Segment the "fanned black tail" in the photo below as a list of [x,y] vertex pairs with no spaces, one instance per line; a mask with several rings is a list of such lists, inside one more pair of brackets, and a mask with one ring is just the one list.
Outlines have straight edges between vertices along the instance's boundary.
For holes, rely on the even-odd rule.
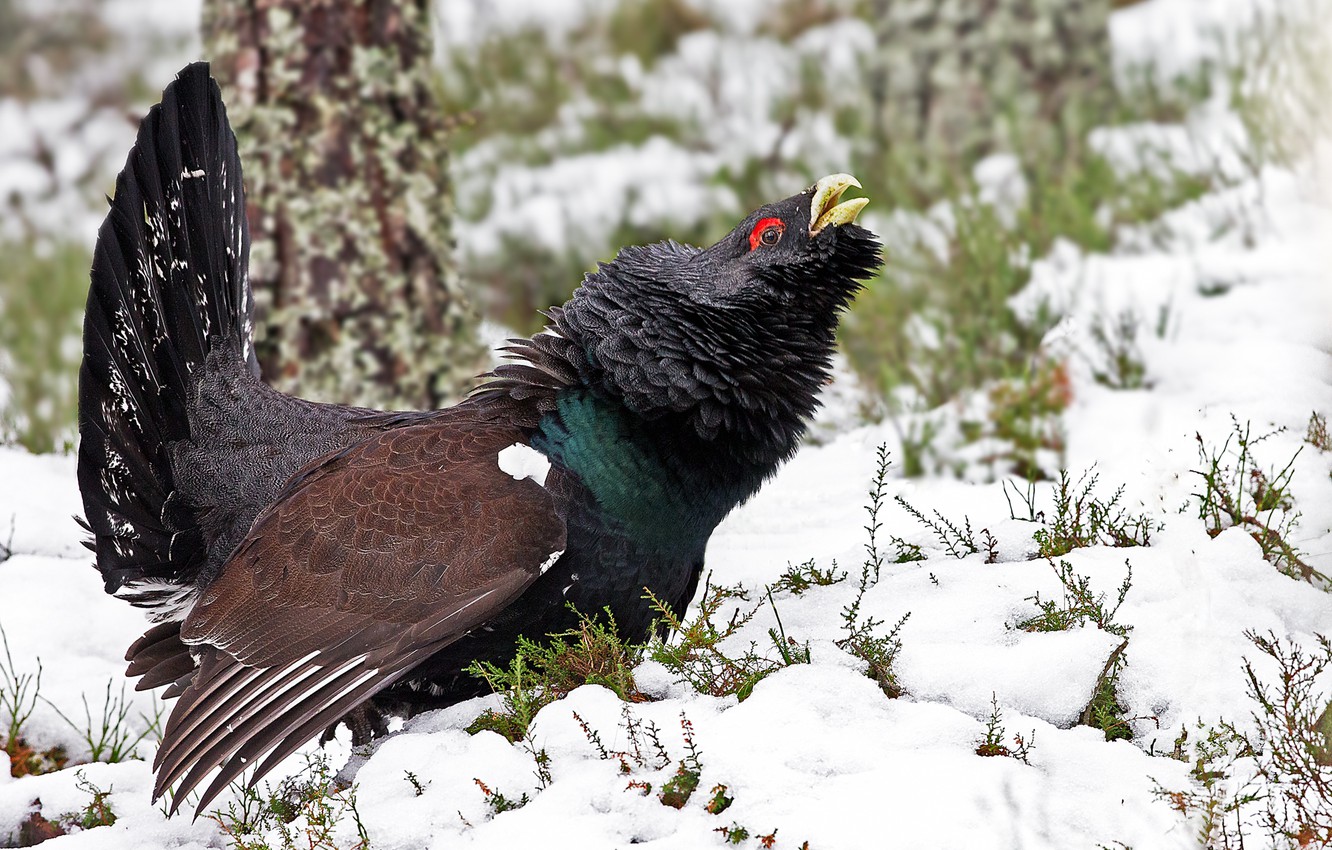
[[252,374],[259,374],[250,339],[251,298],[246,275],[249,248],[240,160],[221,97],[205,62],[185,67],[141,123],[137,140],[118,179],[112,207],[98,234],[84,326],[84,355],[80,375],[80,444],[78,472],[90,542],[107,589],[165,619],[175,619],[208,555],[196,513],[180,498],[170,452],[171,443],[190,438],[188,409],[210,353],[247,363]]

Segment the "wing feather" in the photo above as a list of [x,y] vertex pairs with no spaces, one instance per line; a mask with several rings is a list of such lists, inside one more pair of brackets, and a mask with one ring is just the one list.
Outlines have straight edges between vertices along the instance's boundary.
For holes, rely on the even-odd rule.
[[202,810],[231,780],[259,762],[252,783],[324,728],[453,641],[502,611],[535,579],[552,554],[565,548],[565,527],[545,489],[531,480],[516,480],[498,467],[498,453],[523,437],[510,425],[447,418],[383,432],[314,463],[256,522],[214,583],[205,589],[180,630],[200,661],[172,712],[156,762],[155,798],[176,782],[172,811],[215,769],[221,768],[196,805]]

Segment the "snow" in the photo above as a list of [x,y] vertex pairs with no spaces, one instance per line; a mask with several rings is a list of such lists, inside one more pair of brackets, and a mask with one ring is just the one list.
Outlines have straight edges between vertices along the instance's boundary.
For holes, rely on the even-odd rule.
[[[638,671],[645,689],[663,698],[629,707],[634,717],[657,724],[673,763],[620,775],[617,762],[600,760],[572,715],[577,712],[612,750],[628,746],[617,698],[590,685],[543,709],[533,726],[533,742],[551,756],[552,783],[539,790],[531,753],[490,733],[467,735],[465,727],[493,698],[412,719],[356,769],[359,810],[375,847],[619,847],[633,842],[663,849],[721,845],[714,828],[737,822],[759,835],[777,828],[780,847],[859,848],[888,833],[902,846],[1063,848],[1101,843],[1158,848],[1191,847],[1192,831],[1151,789],[1187,786],[1187,764],[1163,757],[1182,728],[1223,718],[1243,723],[1250,709],[1240,659],[1254,655],[1244,630],[1268,631],[1306,645],[1332,627],[1326,592],[1278,574],[1241,530],[1209,537],[1190,509],[1195,430],[1218,442],[1231,428],[1231,417],[1289,429],[1258,446],[1260,463],[1284,462],[1298,447],[1310,410],[1332,411],[1332,305],[1316,252],[1332,219],[1294,175],[1273,171],[1242,191],[1262,199],[1256,243],[1229,236],[1193,239],[1224,198],[1209,197],[1175,214],[1180,238],[1174,249],[1095,256],[1057,248],[1032,283],[1068,297],[1071,346],[1086,342],[1077,326],[1102,309],[1171,307],[1172,332],[1144,347],[1152,389],[1115,392],[1075,373],[1075,403],[1067,415],[1069,468],[1096,465],[1104,486],[1126,485],[1126,504],[1164,524],[1148,548],[1074,550],[1065,560],[1111,599],[1131,564],[1134,580],[1116,620],[1131,627],[1120,691],[1133,717],[1134,741],[1107,743],[1098,731],[1074,725],[1119,637],[1088,626],[1064,632],[1026,634],[1013,626],[1035,611],[1031,597],[1058,598],[1060,587],[1048,563],[1031,559],[1033,524],[1012,518],[1000,484],[890,477],[887,493],[994,534],[1001,562],[987,565],[983,553],[955,559],[894,503],[883,508],[884,529],[924,548],[926,561],[884,566],[882,579],[865,595],[864,612],[892,624],[909,611],[896,670],[907,695],[889,701],[835,643],[854,580],[775,598],[786,633],[810,642],[813,663],[784,669],[761,681],[744,703],[692,693],[651,662]],[[85,694],[96,712],[106,681],[118,681],[122,649],[145,627],[137,612],[102,593],[69,515],[78,511],[72,459],[0,450],[4,478],[23,486],[0,489],[0,512],[14,516],[14,557],[0,565],[0,598],[23,601],[3,608],[3,623],[18,669],[31,672],[41,656],[44,696],[76,718]],[[776,580],[788,563],[811,559],[858,573],[864,534],[863,506],[876,444],[898,442],[890,426],[860,426],[802,451],[756,498],[722,524],[708,551],[714,581],[757,589]],[[166,820],[147,800],[152,778],[144,761],[82,768],[99,787],[111,786],[118,824],[57,840],[92,847],[215,845],[220,839],[213,821]],[[1298,459],[1293,488],[1304,519],[1293,540],[1320,570],[1332,570],[1332,461],[1308,445]],[[35,798],[49,818],[85,802],[70,770],[0,784],[0,835],[15,829]],[[703,767],[699,793],[679,812],[625,787],[631,779],[661,785],[683,755],[680,712],[692,722]],[[1029,763],[974,754],[995,699],[1007,734],[1035,735]],[[28,727],[34,743],[77,745],[77,735],[42,702]],[[475,780],[529,804],[495,817]],[[736,803],[719,817],[704,811],[705,790],[724,783]],[[1203,295],[1197,286],[1206,274],[1229,274],[1241,281],[1221,295]],[[764,607],[739,639],[761,641],[776,621]],[[1038,507],[1050,510],[1049,484],[1037,490]],[[420,797],[405,777],[408,770],[425,786]],[[153,710],[141,693],[134,710]]]
[[[778,830],[777,847],[828,850],[882,846],[947,848],[1194,847],[1196,830],[1152,790],[1187,788],[1189,765],[1160,755],[1197,722],[1249,722],[1243,658],[1270,674],[1243,633],[1268,631],[1307,647],[1332,628],[1328,593],[1279,574],[1242,530],[1209,537],[1196,515],[1197,435],[1218,447],[1238,419],[1260,433],[1285,428],[1255,448],[1260,465],[1280,467],[1298,451],[1292,488],[1302,519],[1290,538],[1316,569],[1332,574],[1332,457],[1301,440],[1311,411],[1332,415],[1331,146],[1321,168],[1295,173],[1268,168],[1167,215],[1162,240],[1146,232],[1109,254],[1088,254],[1065,242],[1037,262],[1031,285],[1014,305],[1054,298],[1067,313],[1046,344],[1070,353],[1074,403],[1063,417],[1068,439],[1063,464],[1075,474],[1094,467],[1103,496],[1124,484],[1123,504],[1162,524],[1148,548],[1078,548],[1063,559],[1112,603],[1130,567],[1133,582],[1114,620],[1131,628],[1118,690],[1132,717],[1133,740],[1106,742],[1101,732],[1075,724],[1120,637],[1093,627],[1033,634],[1014,627],[1062,590],[1049,563],[1032,556],[1034,524],[1013,517],[1001,483],[889,477],[882,531],[922,547],[926,560],[883,566],[881,580],[864,595],[863,613],[892,625],[906,615],[896,667],[905,695],[890,701],[836,643],[863,557],[866,494],[878,444],[900,456],[900,437],[890,424],[860,425],[863,397],[841,371],[810,443],[752,501],[723,522],[708,550],[712,581],[761,591],[794,562],[851,572],[841,584],[773,596],[785,632],[810,645],[812,664],[787,667],[762,680],[745,701],[698,695],[651,661],[636,670],[639,685],[654,701],[628,706],[633,717],[657,726],[672,761],[621,775],[618,761],[598,758],[575,713],[613,750],[629,747],[620,701],[602,687],[585,686],[540,711],[531,741],[550,756],[551,783],[541,789],[531,751],[488,732],[464,732],[493,696],[414,718],[368,753],[353,754],[345,736],[329,745],[330,758],[357,782],[358,808],[374,848],[721,847],[717,828],[739,822],[756,835]],[[63,743],[77,760],[88,749],[55,708],[79,723],[85,699],[96,716],[109,682],[118,696],[125,648],[148,626],[139,612],[104,593],[72,516],[81,512],[73,459],[0,448],[0,543],[15,554],[0,563],[0,620],[18,673],[42,671],[42,696],[24,732],[37,749]],[[510,168],[492,186],[496,210],[533,238],[558,246],[578,242],[577,227],[603,233],[622,216],[666,221],[663,211],[734,205],[728,189],[706,181],[726,151],[700,154],[655,140],[537,169]],[[0,770],[0,845],[36,805],[50,819],[86,804],[75,770],[110,793],[118,823],[56,839],[51,848],[218,847],[227,841],[211,819],[168,818],[151,801],[151,742],[133,759],[15,780]],[[1236,24],[1239,4],[1152,0],[1114,14],[1116,54],[1196,61],[1208,44],[1199,27]],[[1092,141],[1115,162],[1126,162],[1144,137],[1178,163],[1204,165],[1233,154],[1235,123],[1221,111],[1202,110],[1189,131],[1149,125],[1098,132]],[[1164,310],[1165,334],[1140,336],[1148,387],[1117,392],[1094,383],[1092,326],[1129,309],[1153,327]],[[545,4],[447,2],[444,31],[481,39],[488,28],[539,26],[565,33],[599,6],[590,0]],[[899,495],[916,507],[994,534],[997,564],[980,553],[956,559],[890,498]],[[633,780],[661,787],[685,753],[681,713],[693,726],[702,769],[698,792],[678,811],[627,786]],[[758,15],[746,1],[723,34],[697,33],[684,41],[680,60],[703,80]],[[683,83],[664,65],[634,84],[703,115],[741,95]],[[78,110],[48,102],[27,108],[0,101],[0,123],[32,133],[65,134]],[[1028,762],[975,754],[995,701],[1007,734],[1034,740]],[[1024,192],[1010,158],[994,157],[978,166],[977,178],[995,200]],[[39,194],[49,174],[0,167],[0,193]],[[740,145],[771,145],[769,121],[736,101],[735,125],[754,124]],[[776,615],[765,605],[734,642],[765,644]],[[495,816],[475,780],[527,805]],[[813,31],[810,51],[857,43],[859,34]],[[736,802],[720,816],[704,811],[708,790],[721,783]],[[157,710],[151,695],[127,692],[132,726]],[[0,163],[36,138],[17,134],[0,139]],[[79,172],[77,144],[56,158],[61,175]],[[539,471],[502,453],[497,462],[517,478]],[[1051,511],[1052,485],[1040,484],[1036,507]],[[198,13],[155,2],[169,21]],[[751,62],[767,48],[762,39],[745,42]],[[58,198],[42,208],[57,218],[70,214]],[[917,226],[883,212],[867,221]],[[338,836],[353,844],[355,829],[344,820]],[[297,755],[266,780],[302,765]]]

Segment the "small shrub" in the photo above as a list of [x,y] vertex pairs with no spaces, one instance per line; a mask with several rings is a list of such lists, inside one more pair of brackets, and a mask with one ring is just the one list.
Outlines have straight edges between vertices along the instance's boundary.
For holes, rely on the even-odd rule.
[[1011,747],[1005,743],[1007,733],[1002,723],[1002,714],[997,701],[997,696],[992,693],[992,708],[981,739],[977,743],[975,754],[985,757],[1008,757],[1013,758],[1025,764],[1030,764],[1029,755],[1035,740],[1034,730],[1027,738],[1015,734]]
[[1332,718],[1332,697],[1321,678],[1332,666],[1332,640],[1315,634],[1316,646],[1310,650],[1268,634],[1246,631],[1246,638],[1275,665],[1275,678],[1265,681],[1246,658],[1243,665],[1252,721],[1243,728],[1225,720],[1212,727],[1198,722],[1196,739],[1191,743],[1188,728],[1181,731],[1170,756],[1191,764],[1191,787],[1171,790],[1156,782],[1155,795],[1197,826],[1198,844],[1210,850],[1243,850],[1261,833],[1267,835],[1267,846],[1296,848],[1325,847],[1332,843]]
[[413,771],[404,771],[404,778],[411,786],[414,792],[414,796],[420,797],[424,794],[426,789],[430,783],[428,782],[423,783]]
[[1117,691],[1119,676],[1127,662],[1125,654],[1131,626],[1115,622],[1115,617],[1132,585],[1132,565],[1126,560],[1126,575],[1118,590],[1114,607],[1107,607],[1105,594],[1096,595],[1090,590],[1090,579],[1077,573],[1066,560],[1056,564],[1051,559],[1051,565],[1063,588],[1062,601],[1042,600],[1038,594],[1029,598],[1039,608],[1036,614],[1017,623],[1015,627],[1028,632],[1062,631],[1089,624],[1124,639],[1111,654],[1098,678],[1091,697],[1078,723],[1102,730],[1108,740],[1127,739],[1133,737],[1126,711]]
[[[609,750],[603,743],[599,734],[576,711],[572,715],[601,760],[614,760],[619,762],[619,772],[623,775],[628,775],[638,770],[662,770],[671,763],[671,759],[660,739],[660,731],[652,721],[643,722],[634,716],[628,704],[621,706],[621,726],[625,731],[628,748],[624,750]],[[647,783],[643,783],[649,792],[652,787]]]
[[1219,449],[1210,448],[1199,433],[1195,435],[1202,469],[1193,471],[1201,478],[1202,490],[1193,494],[1198,501],[1198,514],[1205,524],[1208,534],[1214,536],[1231,527],[1244,528],[1258,544],[1266,560],[1286,576],[1312,582],[1332,583],[1328,577],[1305,562],[1299,551],[1288,542],[1287,537],[1297,527],[1300,515],[1294,509],[1294,498],[1290,488],[1295,462],[1302,450],[1302,445],[1282,468],[1263,469],[1258,464],[1253,449],[1280,431],[1269,432],[1257,437],[1252,436],[1250,423],[1241,424],[1232,415],[1232,431]]
[[474,782],[482,792],[493,817],[503,813],[521,808],[530,802],[530,796],[525,792],[517,799],[508,798],[500,792],[492,789],[478,778],[474,778]]
[[[619,774],[629,776],[640,770],[659,771],[666,769],[673,761],[661,741],[658,728],[650,721],[644,723],[636,718],[627,704],[622,706],[621,726],[625,731],[628,747],[623,750],[609,750],[598,733],[576,712],[572,715],[602,761],[618,761]],[[680,809],[686,805],[699,786],[703,769],[692,723],[682,710],[679,717],[686,752],[684,757],[676,762],[676,770],[662,782],[658,798],[664,806]],[[715,815],[733,802],[726,794],[726,785],[716,785],[706,809]],[[651,793],[653,787],[651,782],[635,778],[628,783],[625,790],[635,790],[645,795]]]
[[927,415],[912,418],[904,430],[897,416],[889,417],[898,433],[901,454],[903,475],[907,478],[917,478],[925,475],[930,471],[931,465],[930,460],[938,457],[940,450],[935,443],[941,432],[942,427],[936,418]]
[[1269,833],[1302,846],[1332,844],[1332,692],[1320,688],[1320,676],[1332,666],[1332,640],[1317,634],[1317,647],[1308,653],[1296,644],[1281,641],[1273,634],[1262,635],[1248,630],[1246,637],[1278,666],[1275,682],[1264,682],[1247,659],[1244,664],[1248,695],[1257,708],[1251,714],[1258,733],[1240,736],[1244,749],[1255,753],[1257,772],[1268,792],[1263,823]]
[[825,570],[817,567],[815,561],[811,559],[799,565],[789,565],[776,582],[769,586],[771,592],[789,592],[797,597],[815,586],[830,586],[846,580],[847,572],[838,573],[835,560],[831,567]]
[[524,747],[532,757],[535,765],[534,774],[537,780],[538,790],[546,790],[553,780],[551,770],[551,758],[546,749],[536,747],[535,742],[530,734],[524,738]]
[[1253,757],[1244,747],[1232,725],[1223,721],[1219,726],[1209,726],[1199,721],[1197,739],[1190,744],[1188,728],[1182,729],[1169,756],[1192,765],[1190,770],[1191,786],[1181,790],[1169,789],[1154,779],[1153,796],[1195,824],[1198,845],[1207,850],[1241,850],[1245,845],[1243,836],[1246,829],[1251,829],[1252,806],[1264,796],[1252,781],[1239,778],[1237,762]]
[[625,643],[619,636],[613,615],[605,608],[604,620],[580,614],[578,626],[566,632],[551,635],[544,644],[520,636],[516,652],[506,669],[491,662],[474,662],[467,668],[470,674],[485,681],[494,692],[502,695],[505,706],[499,711],[488,709],[467,727],[470,733],[486,730],[497,732],[515,743],[523,739],[533,718],[540,709],[585,683],[606,686],[624,701],[642,701],[646,699],[635,686],[631,669],[642,660],[644,647]]
[[663,784],[659,798],[663,805],[678,809],[683,808],[698,785],[700,776],[697,768],[689,766],[683,761],[678,764],[676,773]]
[[1094,594],[1090,587],[1090,579],[1077,573],[1067,561],[1049,561],[1063,589],[1062,600],[1041,600],[1039,593],[1027,599],[1037,605],[1038,613],[1017,623],[1014,628],[1029,632],[1045,632],[1062,631],[1089,624],[1120,637],[1127,637],[1132,627],[1113,621],[1131,586],[1132,578],[1131,564],[1126,560],[1126,577],[1119,587],[1114,607],[1107,608],[1105,594]]
[[1090,334],[1097,356],[1092,365],[1093,378],[1098,383],[1111,389],[1122,390],[1149,389],[1151,385],[1146,378],[1146,368],[1138,338],[1143,321],[1140,315],[1131,309],[1119,312],[1111,321],[1102,317],[1091,325]]
[[[895,661],[902,647],[899,632],[910,616],[909,612],[903,615],[886,634],[878,633],[885,621],[861,613],[864,595],[879,580],[884,559],[878,547],[878,535],[883,527],[878,517],[883,498],[888,466],[888,454],[885,446],[880,445],[877,450],[875,475],[869,493],[870,501],[866,508],[869,518],[866,530],[865,556],[855,598],[842,611],[844,637],[835,642],[838,647],[867,664],[866,675],[877,683],[886,696],[893,699],[901,696],[903,692],[894,670]],[[891,537],[899,553],[899,564],[906,544],[896,537]],[[920,549],[916,547],[913,554],[920,555]]]
[[62,747],[54,747],[40,753],[27,744],[23,735],[23,728],[35,708],[40,696],[42,665],[38,658],[36,673],[19,673],[12,657],[4,630],[0,627],[0,645],[4,653],[4,661],[0,665],[0,720],[4,721],[0,729],[3,734],[3,750],[8,757],[10,774],[14,777],[52,772],[63,768],[67,762],[67,755]]
[[1324,452],[1332,451],[1332,433],[1329,433],[1327,421],[1324,415],[1314,410],[1311,414],[1306,433],[1305,442]]
[[1035,532],[1033,536],[1038,546],[1038,556],[1049,559],[1060,557],[1075,549],[1098,545],[1117,547],[1148,546],[1153,532],[1160,530],[1161,525],[1144,514],[1131,514],[1120,503],[1125,488],[1121,485],[1109,499],[1099,499],[1093,494],[1100,477],[1089,470],[1074,484],[1066,470],[1061,470],[1055,491],[1053,517],[1046,527]]
[[[207,816],[216,822],[234,850],[275,850],[275,845],[269,843],[270,836],[277,835],[277,848],[292,850],[297,847],[307,847],[311,850],[370,850],[370,840],[357,808],[356,786],[344,787],[338,785],[326,756],[321,754],[306,756],[306,767],[302,773],[284,779],[276,789],[266,784],[264,793],[238,783],[238,799],[228,803],[226,811],[214,810]],[[340,824],[349,819],[355,830],[355,840],[349,844],[338,843],[336,832]]]
[[1023,478],[1039,480],[1047,477],[1048,457],[1062,459],[1066,443],[1061,416],[1072,400],[1071,385],[1066,365],[1055,361],[1043,361],[1020,377],[995,382],[987,392],[987,419],[982,422],[962,422],[962,428],[969,442],[992,441],[1003,448],[989,452],[983,460],[992,469],[1004,469]]
[[64,814],[57,820],[68,828],[87,830],[102,826],[109,826],[115,824],[117,818],[108,801],[112,788],[100,789],[88,779],[82,770],[77,770],[76,775],[76,787],[88,794],[90,798],[87,804],[79,811]]
[[[947,553],[959,559],[979,552],[970,523],[969,517],[964,517],[964,526],[960,528],[936,509],[933,518],[928,517],[902,497],[898,496],[894,499],[903,509],[920,523],[934,532]],[[916,554],[920,554],[917,546]],[[908,560],[918,560],[916,557]]]
[[[795,663],[809,663],[808,646],[798,644],[779,628],[769,630],[769,636],[778,657],[774,659],[759,652],[757,643],[751,641],[747,650],[731,656],[720,645],[734,636],[755,616],[763,602],[735,608],[723,626],[718,618],[723,608],[732,600],[749,603],[749,593],[741,587],[712,585],[709,575],[696,614],[691,620],[682,621],[667,604],[649,592],[647,596],[661,621],[670,632],[670,639],[653,641],[649,649],[649,656],[675,674],[677,680],[688,684],[701,693],[713,696],[735,695],[741,702],[748,697],[756,684],[772,672]],[[772,604],[770,593],[766,600]]]
[[714,832],[721,834],[725,843],[735,845],[739,845],[743,843],[750,837],[750,833],[748,829],[737,822],[733,822],[729,827],[719,827],[714,829]]
[[1092,696],[1080,717],[1079,724],[1099,729],[1103,732],[1107,741],[1132,739],[1133,735],[1129,722],[1132,718],[1127,717],[1128,708],[1122,702],[1118,693],[1119,677],[1126,663],[1124,653],[1128,645],[1126,637],[1109,656],[1094,686]]
[[870,617],[858,618],[858,599],[856,604],[845,609],[843,613],[846,636],[836,642],[838,647],[867,663],[866,675],[875,681],[888,698],[897,698],[904,693],[894,668],[897,657],[903,646],[898,634],[911,615],[908,611],[884,634],[877,633],[885,621]]
[[99,718],[94,720],[85,694],[81,696],[86,720],[81,724],[76,723],[54,704],[42,698],[69,726],[79,734],[89,750],[89,761],[115,763],[137,757],[137,746],[150,735],[160,738],[163,707],[154,700],[156,711],[154,718],[140,715],[140,731],[136,732],[130,727],[129,716],[130,706],[125,693],[125,686],[123,681],[118,695],[113,695],[112,689],[113,683],[108,679]]
[[734,801],[733,797],[729,796],[727,785],[717,784],[711,790],[712,796],[707,804],[705,808],[707,812],[714,815],[719,814],[729,808]]
[[[1052,384],[1034,378],[1032,364],[1040,359],[1042,339],[1061,317],[1050,303],[1037,304],[1029,311],[1015,311],[1010,300],[1030,283],[1033,263],[1049,253],[1056,240],[1066,239],[1085,251],[1113,250],[1127,232],[1153,227],[1162,215],[1228,182],[1219,169],[1195,174],[1180,167],[1167,151],[1140,145],[1137,167],[1122,170],[1081,140],[1055,155],[1046,149],[1017,151],[1026,193],[1010,210],[986,198],[981,187],[968,182],[947,194],[947,214],[922,216],[916,230],[891,251],[883,273],[858,300],[842,332],[852,366],[888,399],[911,398],[916,409],[932,409],[987,386],[1024,382],[1032,388]],[[888,197],[880,186],[866,186],[870,197]],[[1001,421],[1022,422],[1017,413],[1000,417]],[[1135,381],[1132,367],[1118,377]],[[1125,104],[1148,100],[1134,95]]]

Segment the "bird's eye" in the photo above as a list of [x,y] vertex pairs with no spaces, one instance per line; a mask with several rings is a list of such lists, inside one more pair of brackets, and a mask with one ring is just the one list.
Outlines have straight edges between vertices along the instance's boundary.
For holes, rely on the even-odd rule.
[[766,218],[759,221],[752,230],[749,239],[751,251],[762,245],[771,247],[779,242],[785,230],[785,224],[778,218]]

